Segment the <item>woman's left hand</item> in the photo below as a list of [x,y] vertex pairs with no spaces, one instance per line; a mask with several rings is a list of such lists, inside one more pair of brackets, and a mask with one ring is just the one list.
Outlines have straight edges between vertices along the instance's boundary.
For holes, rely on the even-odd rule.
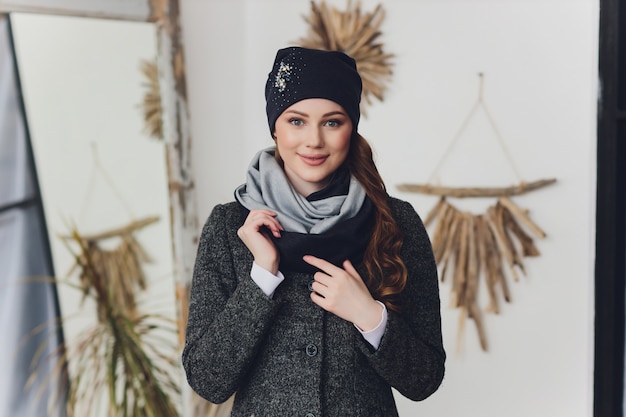
[[311,296],[312,301],[322,308],[355,325],[364,332],[374,329],[381,321],[382,306],[374,300],[359,274],[349,260],[344,261],[342,269],[325,260],[309,255],[303,257],[305,262],[322,270],[314,274]]

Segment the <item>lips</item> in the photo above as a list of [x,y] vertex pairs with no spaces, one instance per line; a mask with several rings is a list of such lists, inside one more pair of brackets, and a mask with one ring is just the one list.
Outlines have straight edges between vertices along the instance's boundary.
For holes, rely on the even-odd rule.
[[317,166],[322,164],[327,160],[328,156],[329,155],[306,155],[298,154],[298,155],[303,162],[308,165],[313,166]]

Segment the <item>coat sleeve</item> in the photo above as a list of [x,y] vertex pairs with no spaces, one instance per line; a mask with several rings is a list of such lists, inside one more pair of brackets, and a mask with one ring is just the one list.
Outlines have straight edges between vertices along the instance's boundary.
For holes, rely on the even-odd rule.
[[241,222],[240,210],[230,210],[224,205],[219,205],[214,208],[201,233],[193,276],[184,350],[182,354],[182,361],[189,384],[200,396],[211,402],[218,403],[226,401],[238,388],[248,369],[251,365],[278,308],[278,304],[266,296],[250,277],[249,273],[253,258],[235,234]]
[[374,351],[364,342],[361,348],[376,372],[403,395],[412,400],[423,400],[437,390],[442,381],[444,374],[445,353],[442,342],[440,308],[437,269],[431,244],[422,221],[409,203],[396,200],[392,206],[395,218],[404,234],[404,238],[401,255],[408,270],[407,284],[401,296],[401,313],[389,311],[387,326],[378,349]]

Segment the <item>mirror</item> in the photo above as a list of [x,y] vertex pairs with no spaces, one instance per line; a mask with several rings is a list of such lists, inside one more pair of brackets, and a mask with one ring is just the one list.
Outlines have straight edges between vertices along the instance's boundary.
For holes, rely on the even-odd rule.
[[[153,24],[74,17],[12,13],[11,23],[24,100],[46,219],[56,277],[62,280],[72,271],[67,285],[57,285],[66,345],[70,348],[70,374],[75,381],[80,354],[72,349],[78,345],[84,332],[93,328],[98,309],[75,288],[83,269],[76,267],[75,254],[81,251],[69,236],[74,228],[83,237],[101,235],[98,239],[90,240],[92,261],[103,264],[101,275],[116,300],[122,301],[134,294],[131,308],[139,314],[162,314],[174,323],[176,315],[170,228],[165,145],[163,141],[150,138],[145,132],[142,112],[138,105],[142,101],[146,79],[139,70],[141,62],[154,62],[156,54],[156,32]],[[139,279],[129,267],[135,258],[145,283],[145,291],[130,282]],[[121,231],[133,227],[132,238],[136,245],[127,245],[129,241]],[[175,346],[176,334],[162,336],[173,340]],[[140,227],[146,219],[155,221]],[[174,358],[177,352],[174,347],[170,353]],[[141,260],[143,250],[148,257]],[[122,288],[130,291],[122,295]],[[176,381],[182,377],[175,373]]]
[[[158,221],[137,229],[138,240],[145,251],[155,262],[143,264],[145,275],[160,284],[149,283],[151,292],[144,296],[151,306],[180,323],[184,321],[185,301],[195,254],[197,227],[194,190],[189,158],[190,146],[184,72],[178,24],[178,1],[169,0],[156,3],[149,0],[94,0],[80,3],[64,0],[0,0],[0,12],[29,12],[11,16],[28,121],[45,207],[57,276],[62,276],[73,263],[72,255],[59,235],[67,234],[73,224],[84,235],[105,233],[156,215]],[[143,129],[143,118],[138,105],[143,98],[145,79],[138,68],[143,60],[157,61],[161,106],[163,137],[161,141],[148,138]],[[80,299],[76,292],[59,286],[62,315],[66,316],[77,310]],[[70,343],[80,324],[65,327],[66,339]],[[180,343],[183,326],[178,325],[179,335],[173,337],[173,344]],[[102,245],[109,250],[119,243],[119,239]]]
[[[154,24],[74,17],[14,13],[10,18],[30,133],[46,217],[56,275],[61,279],[74,267],[75,261],[67,246],[70,230],[73,226],[83,235],[96,235],[127,226],[154,215],[159,220],[138,230],[134,235],[151,260],[142,264],[147,282],[147,291],[138,302],[152,300],[146,307],[158,305],[168,317],[175,318],[175,306],[165,148],[163,141],[152,139],[144,132],[142,112],[138,105],[142,100],[146,81],[139,69],[143,61],[154,62],[156,54],[156,35]],[[64,317],[93,312],[91,308],[81,308],[81,293],[67,286],[58,286],[61,310]],[[64,324],[65,340],[71,345],[81,324],[68,319]],[[119,237],[101,240],[107,250],[112,251],[119,245]]]

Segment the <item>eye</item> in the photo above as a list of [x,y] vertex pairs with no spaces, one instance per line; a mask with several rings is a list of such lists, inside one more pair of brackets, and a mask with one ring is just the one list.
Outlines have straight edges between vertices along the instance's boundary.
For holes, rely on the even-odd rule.
[[304,123],[302,119],[296,118],[291,118],[290,120],[289,118],[289,123],[295,126],[302,126]]
[[334,119],[330,120],[328,120],[325,124],[326,126],[331,127],[337,127],[341,126],[342,122],[338,120]]

